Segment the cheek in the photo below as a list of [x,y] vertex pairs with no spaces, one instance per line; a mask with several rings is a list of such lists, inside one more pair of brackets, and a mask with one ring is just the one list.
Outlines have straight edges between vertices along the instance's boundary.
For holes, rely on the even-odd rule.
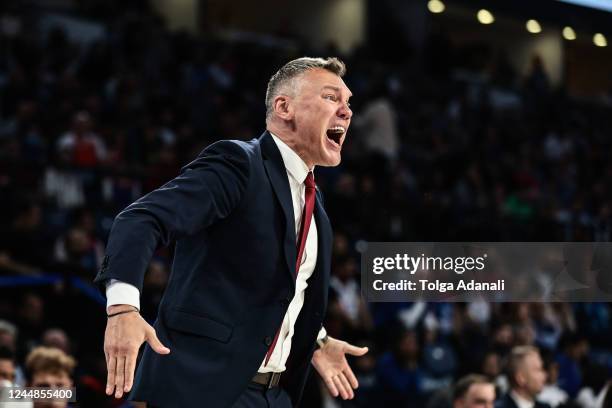
[[313,103],[304,103],[296,109],[297,113],[304,118],[312,119],[317,113],[317,109],[318,109],[317,105]]
[[304,104],[301,108],[301,112],[304,118],[309,121],[311,125],[321,126],[323,122],[327,122],[332,114],[333,116],[333,110],[327,106],[316,103],[310,103],[308,104]]

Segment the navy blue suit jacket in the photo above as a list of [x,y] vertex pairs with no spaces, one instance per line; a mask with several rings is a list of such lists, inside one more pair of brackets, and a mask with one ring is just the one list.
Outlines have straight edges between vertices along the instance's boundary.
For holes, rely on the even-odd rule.
[[[505,394],[501,399],[496,402],[495,407],[496,408],[518,408],[517,404],[514,401],[510,396],[510,394]],[[534,407],[535,408],[550,408],[550,405],[540,402],[536,401]]]
[[[101,286],[111,277],[132,284],[142,291],[144,274],[156,246],[176,240],[175,257],[170,278],[154,326],[162,343],[172,350],[169,355],[157,355],[147,344],[136,372],[131,400],[146,401],[161,407],[229,407],[238,398],[258,369],[282,321],[295,290],[296,238],[290,188],[286,171],[280,152],[270,134],[266,131],[260,138],[249,141],[220,141],[209,146],[173,180],[130,205],[117,216],[112,228],[103,265],[95,279]],[[332,230],[323,206],[321,193],[317,190],[314,215],[318,231],[318,258],[305,295],[305,300],[295,327],[287,370],[282,380],[295,406],[299,402],[326,309],[331,257]]]

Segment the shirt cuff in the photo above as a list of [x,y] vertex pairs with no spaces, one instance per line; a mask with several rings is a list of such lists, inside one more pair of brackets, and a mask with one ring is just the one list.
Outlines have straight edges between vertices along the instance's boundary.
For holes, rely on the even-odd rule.
[[327,333],[325,328],[323,327],[322,326],[319,332],[317,337],[317,341],[321,340],[327,336]]
[[106,304],[107,310],[111,305],[124,304],[130,305],[140,310],[140,293],[137,287],[128,283],[123,282],[116,279],[111,279],[107,283],[106,290],[107,306]]

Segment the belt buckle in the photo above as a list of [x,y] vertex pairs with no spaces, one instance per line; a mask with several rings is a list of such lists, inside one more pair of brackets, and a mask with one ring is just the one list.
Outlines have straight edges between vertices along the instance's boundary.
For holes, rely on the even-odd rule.
[[272,372],[269,379],[267,386],[266,384],[266,389],[270,389],[274,386],[273,383],[275,379],[280,377],[281,373],[273,372]]

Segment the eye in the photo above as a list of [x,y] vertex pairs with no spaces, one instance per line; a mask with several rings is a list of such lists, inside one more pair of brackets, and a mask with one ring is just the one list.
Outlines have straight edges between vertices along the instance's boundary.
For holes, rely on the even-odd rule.
[[337,97],[335,95],[331,94],[326,94],[328,95],[324,95],[324,99],[328,99],[335,102],[337,101]]

